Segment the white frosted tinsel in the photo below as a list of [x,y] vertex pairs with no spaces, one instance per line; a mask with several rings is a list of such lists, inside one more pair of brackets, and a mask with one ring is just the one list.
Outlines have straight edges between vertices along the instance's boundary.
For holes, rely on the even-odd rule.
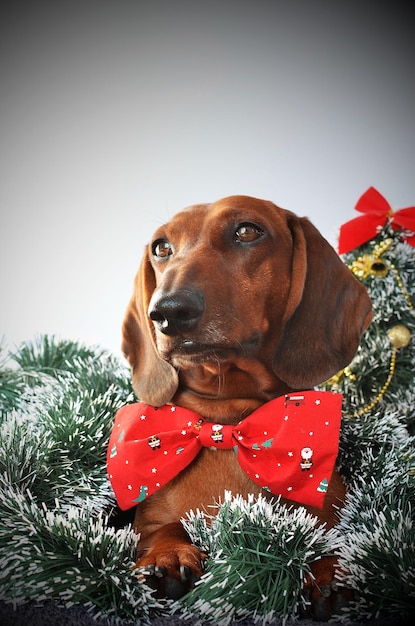
[[210,555],[206,572],[193,591],[176,606],[183,614],[208,619],[219,626],[226,626],[233,621],[248,617],[261,624],[268,624],[278,617],[289,618],[307,604],[302,595],[304,580],[310,573],[310,563],[338,548],[339,536],[335,530],[326,531],[319,523],[318,519],[301,507],[287,506],[276,501],[268,502],[264,497],[244,499],[228,492],[220,506],[218,514],[210,518],[200,511],[190,513],[189,518],[184,524],[194,542]]
[[348,608],[347,617],[374,619],[386,614],[398,618],[411,615],[415,606],[415,546],[414,525],[415,483],[414,479],[415,465],[415,457],[413,449],[402,447],[384,454],[381,462],[368,450],[369,459],[375,469],[374,474],[371,478],[362,476],[355,480],[347,495],[346,506],[341,512],[340,523],[337,528],[343,539],[340,545],[338,579],[342,585],[356,590],[355,598]]

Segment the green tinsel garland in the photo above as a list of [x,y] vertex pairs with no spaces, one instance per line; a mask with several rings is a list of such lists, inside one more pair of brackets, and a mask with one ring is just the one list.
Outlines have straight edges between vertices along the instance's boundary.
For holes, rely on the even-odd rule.
[[1,581],[2,596],[16,604],[34,599],[38,603],[53,599],[67,608],[80,603],[95,616],[138,618],[147,622],[151,610],[162,607],[153,598],[149,589],[139,584],[132,568],[136,539],[129,528],[116,531],[109,523],[108,517],[102,514],[91,513],[86,499],[84,507],[61,507],[60,502],[56,500],[54,510],[49,509],[45,504],[39,505],[30,492],[20,493],[2,486],[2,495],[8,499],[2,506],[3,520],[0,529],[0,559],[2,568]]
[[233,619],[238,620],[248,617],[266,623],[278,616],[284,617],[295,614],[307,604],[302,591],[306,574],[311,574],[309,564],[338,547],[339,536],[335,530],[327,531],[318,524],[318,519],[301,508],[288,507],[276,501],[272,503],[263,498],[244,500],[227,492],[217,515],[207,522],[207,516],[199,511],[191,514],[185,525],[194,542],[210,555],[206,572],[196,586],[176,607],[186,615],[212,620],[214,624],[228,625]]
[[[388,239],[393,240],[380,256],[388,271],[382,275],[370,273],[361,279],[373,300],[375,316],[351,365],[324,387],[344,394],[344,410],[339,459],[340,469],[349,486],[346,503],[339,513],[339,526],[326,533],[304,509],[268,503],[263,499],[245,501],[227,494],[216,516],[210,520],[201,512],[190,512],[184,523],[194,542],[210,554],[207,569],[198,586],[178,603],[158,602],[149,588],[138,583],[133,568],[136,539],[130,527],[114,529],[115,501],[106,475],[105,454],[115,412],[125,403],[134,402],[128,369],[103,350],[44,336],[0,358],[0,599],[14,603],[52,600],[61,606],[83,605],[94,616],[104,616],[113,624],[148,623],[154,615],[177,613],[185,619],[207,620],[215,624],[248,618],[264,624],[278,618],[296,617],[306,603],[301,587],[313,561],[335,551],[339,558],[338,584],[355,590],[355,597],[340,617],[346,622],[380,617],[403,620],[415,615],[415,468],[414,445],[415,419],[415,249],[402,241],[399,233],[386,227],[375,240],[344,257],[348,266]],[[389,384],[382,392],[391,369],[392,346],[387,332],[398,323],[409,331],[410,342],[396,351],[396,363]]]
[[87,348],[75,342],[61,341],[45,336],[32,343],[26,343],[12,355],[19,368],[3,368],[0,374],[2,423],[0,429],[0,598],[16,604],[33,600],[40,602],[52,600],[65,607],[77,604],[85,607],[95,617],[103,615],[110,620],[149,623],[152,614],[164,605],[155,600],[151,589],[139,583],[132,567],[137,539],[130,528],[115,530],[110,518],[115,502],[105,471],[105,454],[114,413],[124,403],[134,401],[127,371],[112,357],[101,350]]

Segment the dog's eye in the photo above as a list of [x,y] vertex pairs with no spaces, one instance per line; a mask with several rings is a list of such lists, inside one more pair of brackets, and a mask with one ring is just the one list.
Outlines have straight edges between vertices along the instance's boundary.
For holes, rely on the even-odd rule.
[[258,225],[251,223],[241,223],[237,228],[234,235],[234,241],[244,243],[250,243],[258,239],[263,236],[264,232]]
[[158,257],[156,258],[164,259],[173,254],[173,251],[171,245],[168,241],[163,239],[159,239],[152,243],[152,252],[153,256]]

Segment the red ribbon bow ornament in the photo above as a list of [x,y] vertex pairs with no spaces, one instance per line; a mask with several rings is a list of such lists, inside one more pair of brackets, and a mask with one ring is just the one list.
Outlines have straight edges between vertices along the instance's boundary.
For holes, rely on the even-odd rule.
[[171,480],[191,463],[203,447],[214,448],[218,454],[225,449],[233,449],[241,467],[251,479],[266,490],[303,504],[322,507],[337,455],[341,413],[342,395],[330,392],[308,391],[279,397],[263,405],[235,426],[207,422],[196,413],[181,407],[169,405],[156,408],[140,402],[122,407],[117,413],[108,448],[107,460],[108,474],[120,508],[127,509],[144,500]]
[[340,255],[348,252],[377,236],[389,220],[393,229],[401,229],[405,231],[409,231],[410,234],[405,236],[405,240],[411,245],[415,247],[415,207],[404,208],[394,212],[385,198],[375,189],[375,188],[371,187],[360,197],[355,207],[356,210],[365,214],[347,222],[340,227],[338,246],[338,251]]

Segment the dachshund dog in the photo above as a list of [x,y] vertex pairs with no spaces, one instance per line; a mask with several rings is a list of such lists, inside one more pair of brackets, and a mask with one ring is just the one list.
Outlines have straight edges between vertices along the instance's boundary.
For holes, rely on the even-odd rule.
[[[342,262],[333,249],[309,221],[266,201],[245,196],[231,196],[213,203],[192,206],[175,215],[171,221],[157,230],[147,248],[135,281],[135,288],[124,319],[122,349],[131,366],[134,390],[142,402],[157,407],[168,404],[193,410],[213,424],[234,425],[267,402],[295,390],[311,389],[349,364],[372,317],[371,303],[365,289]],[[262,489],[241,470],[233,450],[216,450],[205,446],[191,464],[172,480],[137,506],[134,527],[140,534],[137,565],[149,574],[163,594],[173,598],[181,595],[202,573],[204,555],[192,544],[180,521],[188,511],[199,509],[211,512],[227,490],[245,497]],[[346,489],[335,470],[322,509],[306,507],[329,527],[336,523],[336,508],[341,505]],[[333,580],[333,568],[320,563],[316,575],[316,590]]]

